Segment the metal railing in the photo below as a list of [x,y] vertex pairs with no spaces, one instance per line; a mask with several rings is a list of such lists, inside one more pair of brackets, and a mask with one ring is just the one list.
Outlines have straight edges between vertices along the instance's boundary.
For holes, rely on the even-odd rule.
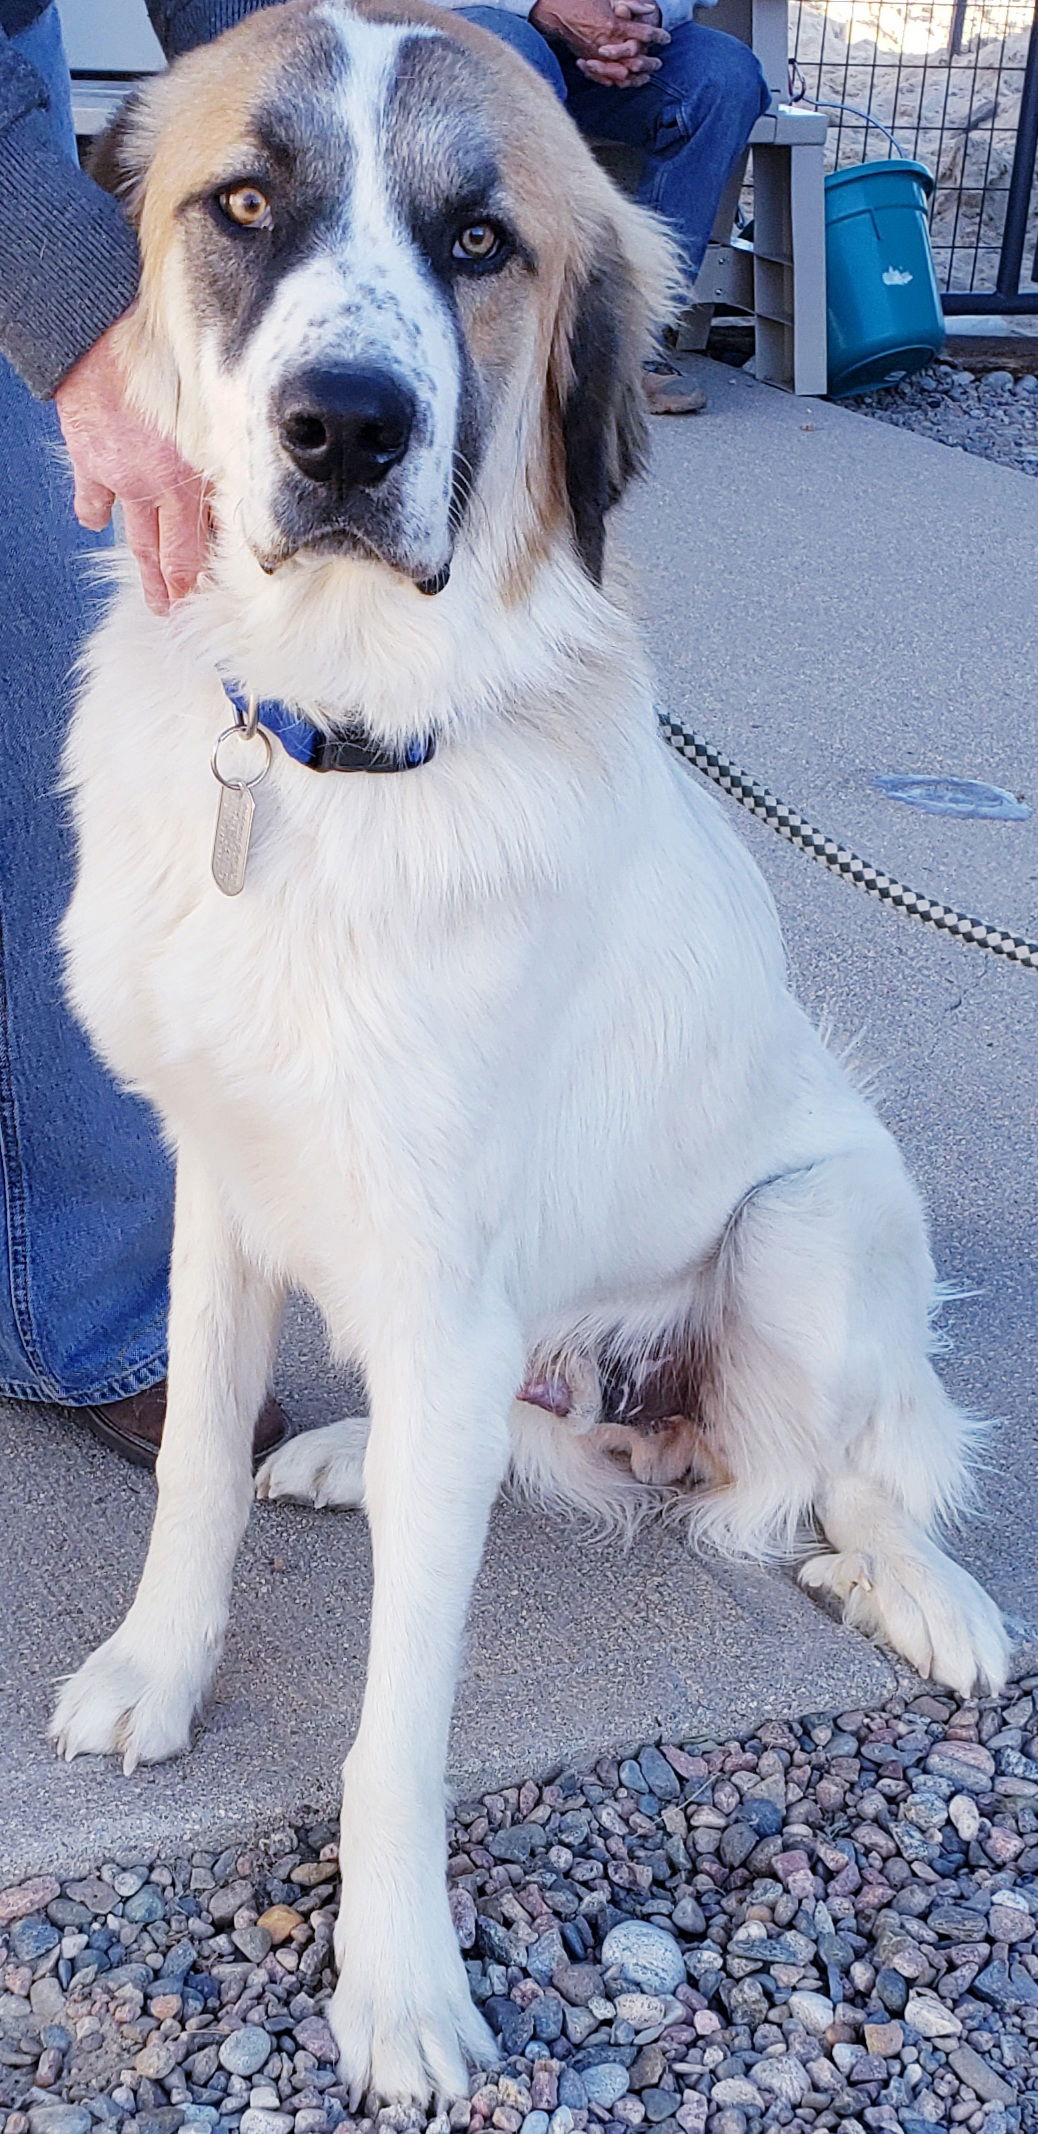
[[1033,0],[792,0],[792,91],[827,107],[830,127],[827,161],[831,169],[896,152],[881,129],[889,127],[902,151],[927,163],[936,180],[931,206],[931,240],[946,314],[1038,314],[1038,195],[1034,179],[1038,137],[1038,7]]

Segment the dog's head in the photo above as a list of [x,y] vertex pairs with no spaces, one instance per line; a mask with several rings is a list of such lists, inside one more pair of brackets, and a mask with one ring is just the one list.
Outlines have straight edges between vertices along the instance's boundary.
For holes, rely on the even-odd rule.
[[122,197],[139,230],[143,261],[142,299],[124,326],[124,347],[140,402],[214,483],[218,504],[267,571],[297,557],[366,556],[426,586],[446,575],[459,537],[498,546],[507,565],[565,524],[590,575],[600,575],[604,514],[640,462],[645,440],[640,368],[672,279],[672,252],[658,225],[615,193],[548,89],[499,42],[442,11],[383,0],[288,0],[256,14],[134,95],[101,144],[94,173]]

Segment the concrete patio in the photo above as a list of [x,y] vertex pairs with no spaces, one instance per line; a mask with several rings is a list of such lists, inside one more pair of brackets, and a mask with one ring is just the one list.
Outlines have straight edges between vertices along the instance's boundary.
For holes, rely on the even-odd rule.
[[[786,398],[718,365],[689,363],[711,398],[698,420],[655,424],[655,476],[622,512],[618,532],[655,650],[662,700],[809,817],[916,887],[1025,933],[1038,933],[1038,816],[1018,824],[919,815],[874,790],[876,772],[923,771],[988,779],[1036,802],[1033,621],[1038,530],[1038,483],[836,407]],[[0,1410],[7,1530],[0,1579],[0,1883],[42,1866],[66,1869],[249,1830],[331,1802],[362,1691],[369,1558],[361,1519],[259,1509],[239,1566],[234,1619],[216,1707],[191,1759],[126,1780],[108,1765],[58,1766],[43,1741],[53,1678],[115,1624],[132,1591],[150,1519],[153,1486],[46,1411]],[[966,1405],[996,1418],[980,1506],[961,1551],[1029,1636],[1038,1615],[1032,1370],[1038,1261],[1035,977],[889,914],[739,816],[779,901],[799,993],[868,1067],[930,1203],[941,1276],[964,1294],[946,1310],[948,1380]],[[505,1507],[498,1513],[479,1590],[454,1735],[453,1776],[469,1790],[662,1734],[687,1739],[771,1715],[879,1702],[894,1680],[885,1657],[835,1625],[782,1576],[697,1563],[655,1531],[626,1558],[587,1549],[577,1534]],[[279,1391],[299,1425],[330,1419],[344,1401],[310,1320],[300,1311],[285,1329]]]

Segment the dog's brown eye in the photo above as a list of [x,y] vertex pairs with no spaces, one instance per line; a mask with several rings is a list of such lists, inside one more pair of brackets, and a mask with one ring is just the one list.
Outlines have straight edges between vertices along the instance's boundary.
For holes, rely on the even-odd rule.
[[224,189],[219,196],[219,204],[225,215],[240,227],[250,229],[268,229],[272,227],[273,217],[270,202],[262,190],[254,184],[246,183]]
[[478,263],[483,263],[493,258],[502,247],[502,234],[496,224],[488,220],[474,221],[462,229],[453,245],[453,256],[458,259]]

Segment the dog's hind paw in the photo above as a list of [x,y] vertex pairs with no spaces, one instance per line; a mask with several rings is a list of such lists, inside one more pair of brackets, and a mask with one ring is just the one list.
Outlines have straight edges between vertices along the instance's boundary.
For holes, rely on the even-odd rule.
[[289,1439],[264,1462],[256,1478],[256,1497],[269,1501],[285,1500],[323,1508],[355,1508],[363,1506],[363,1462],[368,1433],[367,1417],[350,1417],[328,1426],[309,1430]]
[[208,1686],[209,1668],[204,1675],[157,1664],[155,1656],[145,1661],[135,1649],[122,1627],[62,1684],[48,1731],[59,1756],[69,1761],[82,1754],[120,1756],[127,1776],[140,1764],[164,1761],[189,1748],[192,1724]]
[[967,1698],[977,1693],[998,1694],[1005,1684],[1011,1648],[999,1608],[972,1575],[929,1541],[893,1554],[865,1549],[817,1555],[801,1566],[799,1578],[807,1588],[830,1592],[842,1601],[844,1617],[850,1625],[885,1641],[906,1657],[921,1676],[934,1679]]

